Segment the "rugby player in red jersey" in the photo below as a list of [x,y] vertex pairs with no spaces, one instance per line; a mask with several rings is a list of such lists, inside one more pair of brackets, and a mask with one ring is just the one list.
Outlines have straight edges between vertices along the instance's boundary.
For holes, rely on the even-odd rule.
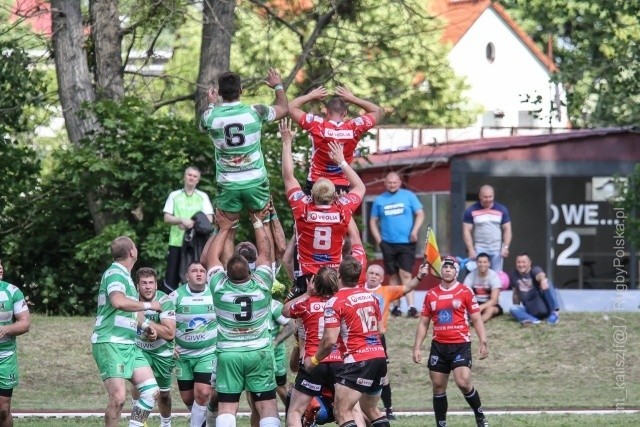
[[[294,319],[301,319],[305,336],[303,354],[315,354],[323,332],[325,303],[338,291],[338,278],[336,270],[330,267],[322,267],[312,279],[305,294],[286,303],[282,311],[284,316]],[[309,403],[314,396],[321,396],[323,387],[333,388],[336,368],[342,361],[342,356],[336,348],[323,362],[318,368],[308,372],[303,368],[298,371],[287,414],[287,427],[300,427],[302,417]]]
[[344,361],[336,373],[334,412],[339,427],[356,427],[356,423],[353,411],[358,401],[363,412],[374,427],[390,427],[389,421],[380,411],[377,406],[382,388],[382,382],[387,372],[386,357],[378,329],[381,317],[379,304],[373,294],[357,286],[362,266],[353,256],[347,256],[342,261],[338,270],[339,280],[339,291],[325,304],[324,323],[324,333],[315,354],[305,354],[304,367],[309,371],[318,366],[323,359],[331,354],[334,345],[338,343]]
[[[307,102],[324,99],[328,94],[324,87],[320,86],[307,94],[294,99],[289,104],[289,115],[301,128],[309,132],[312,142],[312,157],[305,190],[308,195],[315,182],[322,178],[326,178],[333,182],[337,189],[348,191],[350,182],[344,170],[333,162],[330,153],[330,142],[336,142],[343,146],[345,161],[351,163],[358,143],[362,135],[378,123],[384,114],[384,110],[374,103],[357,97],[345,87],[337,87],[335,91],[337,96],[330,99],[326,104],[326,117],[305,113],[301,108]],[[365,110],[366,114],[350,119],[346,119],[348,102]]]
[[428,362],[429,374],[433,387],[433,405],[437,427],[445,427],[447,409],[448,405],[446,391],[449,376],[452,370],[455,381],[475,415],[477,426],[485,427],[489,425],[484,415],[479,395],[471,383],[471,369],[472,363],[470,333],[467,317],[471,320],[479,340],[478,356],[481,360],[488,356],[487,340],[484,324],[481,317],[479,306],[472,291],[466,286],[457,281],[459,265],[455,257],[447,256],[442,259],[441,284],[431,289],[426,295],[416,333],[413,352],[413,362],[422,363],[421,348],[431,322],[433,319],[433,338]]
[[323,266],[338,268],[342,258],[343,241],[348,231],[348,226],[353,213],[359,206],[365,193],[365,186],[360,178],[344,159],[342,145],[330,142],[330,157],[345,173],[352,187],[348,193],[337,196],[335,185],[327,179],[319,179],[312,187],[311,196],[307,196],[302,190],[293,172],[294,168],[291,147],[294,134],[289,119],[283,119],[280,123],[280,130],[283,143],[282,156],[282,173],[288,200],[293,212],[296,240],[298,251],[298,263],[302,274],[296,280],[295,291],[288,297],[291,299],[306,292],[306,280]]

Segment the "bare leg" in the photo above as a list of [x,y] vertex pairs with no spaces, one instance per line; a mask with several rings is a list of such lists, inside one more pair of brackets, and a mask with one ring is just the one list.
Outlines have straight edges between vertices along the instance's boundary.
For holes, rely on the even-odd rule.
[[287,427],[302,427],[301,418],[312,399],[312,396],[303,393],[299,391],[294,388],[292,392],[289,406],[286,419],[287,421]]
[[124,378],[108,378],[103,382],[108,393],[108,405],[105,414],[105,427],[118,427],[122,410],[126,396],[126,386]]
[[7,396],[0,396],[0,427],[13,427],[13,420],[11,412],[11,397]]
[[337,383],[335,387],[334,412],[337,423],[341,425],[348,421],[351,421],[355,419],[353,412],[354,407],[362,395],[363,394],[358,391],[347,387],[341,384]]

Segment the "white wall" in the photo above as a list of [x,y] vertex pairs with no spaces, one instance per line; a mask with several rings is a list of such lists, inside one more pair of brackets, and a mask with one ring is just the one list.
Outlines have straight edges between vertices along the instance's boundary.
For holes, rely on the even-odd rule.
[[[448,57],[452,67],[458,75],[464,76],[470,86],[467,96],[475,103],[481,105],[488,111],[500,110],[505,113],[501,126],[518,127],[518,110],[534,110],[544,107],[541,118],[534,120],[536,126],[549,127],[549,101],[555,97],[555,85],[549,84],[550,74],[547,69],[493,9],[487,8],[470,29],[452,49]],[[533,97],[542,96],[543,102],[538,105],[520,103],[526,93]],[[495,59],[491,64],[486,58],[486,45],[491,42],[495,47]],[[566,127],[566,109],[562,110],[562,121],[552,120],[552,127]],[[566,98],[561,90],[561,100]],[[483,125],[480,117],[477,125]]]
[[[603,313],[620,312],[640,312],[640,290],[631,290],[620,292],[613,290],[598,290],[556,289],[556,293],[561,311],[572,312],[599,312]],[[512,290],[507,290],[500,293],[499,305],[500,304],[507,316],[509,316],[509,308],[513,306],[512,301]],[[421,311],[427,291],[414,291],[414,303],[416,308]],[[406,313],[407,307],[403,297],[400,306],[402,312]]]

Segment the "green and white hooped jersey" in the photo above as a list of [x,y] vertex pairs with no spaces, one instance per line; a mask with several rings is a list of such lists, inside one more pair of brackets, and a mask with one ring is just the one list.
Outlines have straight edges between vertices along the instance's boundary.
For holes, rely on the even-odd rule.
[[262,123],[275,120],[276,112],[272,107],[263,104],[248,106],[236,101],[215,106],[211,104],[203,114],[201,120],[201,127],[206,130],[213,141],[215,148],[216,172],[216,182],[222,189],[237,190],[255,187],[267,180],[267,173],[261,148],[261,139]]
[[[171,192],[164,205],[163,212],[181,218],[192,218],[194,214],[201,211],[208,215],[213,215],[213,208],[210,199],[207,194],[197,189],[189,196],[183,189],[181,189]],[[185,231],[180,229],[178,225],[172,225],[170,229],[169,246],[182,247]]]
[[230,351],[248,351],[259,350],[271,345],[271,335],[269,331],[271,324],[271,303],[272,299],[271,290],[273,283],[271,268],[266,266],[259,266],[252,274],[251,279],[246,282],[238,284],[230,282],[225,272],[221,270],[213,274],[210,279],[209,285],[213,295],[218,322],[218,340],[217,344],[219,352]]
[[[28,306],[24,298],[22,291],[17,287],[4,281],[0,281],[0,326],[10,325],[14,323],[16,315],[23,312],[28,311]],[[0,340],[0,358],[6,358],[11,356],[15,353],[16,347],[16,336],[5,335]]]
[[[282,314],[283,304],[279,301],[274,299],[271,303],[271,322],[270,333],[273,341],[277,336],[281,329],[281,327],[285,325],[291,320],[283,315]],[[280,345],[284,345],[284,342],[280,344]]]
[[[173,357],[174,341],[167,341],[161,338],[158,338],[154,341],[149,341],[144,334],[139,334],[136,339],[137,346],[146,352],[163,357]],[[160,302],[162,311],[159,313],[153,310],[147,310],[143,313],[147,319],[156,323],[160,324],[163,319],[170,319],[175,321],[176,317],[174,302],[163,291],[157,291],[154,300]]]
[[188,284],[184,284],[169,295],[175,305],[176,315],[176,331],[175,344],[180,356],[197,357],[214,353],[216,349],[217,333],[217,318],[211,293],[207,286],[203,292],[194,292],[189,288]]
[[102,343],[135,344],[137,333],[137,317],[136,312],[128,312],[116,309],[111,304],[109,296],[112,292],[122,292],[127,298],[138,301],[138,292],[127,269],[121,264],[114,262],[103,274],[99,289],[97,315],[93,334],[91,338],[92,343]]

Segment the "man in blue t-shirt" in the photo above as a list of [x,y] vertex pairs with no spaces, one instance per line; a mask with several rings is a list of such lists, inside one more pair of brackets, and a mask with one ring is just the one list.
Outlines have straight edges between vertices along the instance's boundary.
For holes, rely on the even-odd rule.
[[[389,275],[389,285],[401,285],[405,286],[410,282],[416,253],[416,244],[420,227],[424,219],[424,213],[422,205],[414,193],[402,188],[402,180],[396,172],[389,172],[385,179],[386,191],[375,199],[371,209],[371,214],[369,224],[371,233],[376,243],[380,248],[383,256],[385,273]],[[418,312],[413,305],[413,291],[405,295],[408,308],[407,316],[419,318]],[[400,307],[394,306],[391,311],[392,316],[400,316]]]
[[470,260],[475,260],[478,253],[486,252],[491,258],[491,269],[498,273],[503,270],[503,259],[509,256],[509,245],[512,238],[511,221],[507,207],[494,201],[494,189],[488,185],[483,185],[479,192],[479,200],[466,209],[463,216],[463,239],[467,249]]

